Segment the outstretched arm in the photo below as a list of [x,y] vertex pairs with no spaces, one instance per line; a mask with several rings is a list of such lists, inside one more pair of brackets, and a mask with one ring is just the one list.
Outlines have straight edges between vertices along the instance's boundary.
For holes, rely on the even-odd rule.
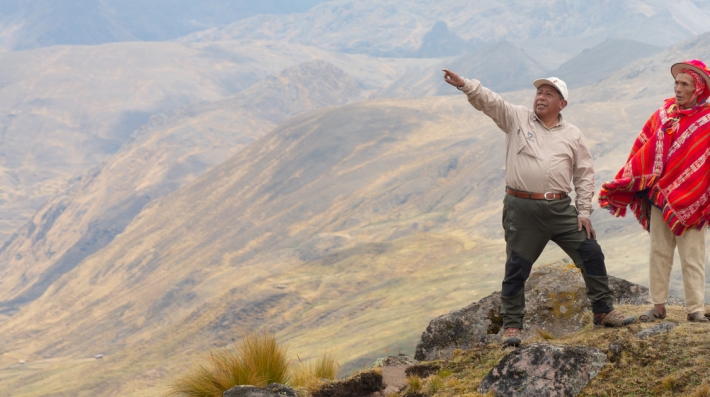
[[468,80],[447,69],[442,69],[444,73],[444,78],[445,82],[463,91],[467,96],[469,101],[473,107],[487,115],[498,125],[500,129],[507,133],[512,132],[518,128],[516,118],[523,119],[531,112],[526,108],[522,106],[517,106],[507,103],[496,93],[482,86],[480,82],[476,80]]

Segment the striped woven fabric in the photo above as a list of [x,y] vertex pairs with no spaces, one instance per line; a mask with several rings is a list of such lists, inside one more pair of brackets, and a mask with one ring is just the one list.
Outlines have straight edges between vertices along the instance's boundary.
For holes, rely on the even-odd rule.
[[636,139],[626,164],[616,175],[613,181],[604,183],[598,197],[600,206],[609,210],[614,216],[625,216],[628,205],[645,230],[649,230],[650,223],[640,209],[641,196],[637,192],[645,192],[652,202],[663,210],[664,220],[675,235],[680,235],[687,229],[700,229],[710,224],[710,164],[707,160],[710,155],[710,105],[707,101],[689,110],[679,110],[674,98],[666,99],[664,105],[651,116]]

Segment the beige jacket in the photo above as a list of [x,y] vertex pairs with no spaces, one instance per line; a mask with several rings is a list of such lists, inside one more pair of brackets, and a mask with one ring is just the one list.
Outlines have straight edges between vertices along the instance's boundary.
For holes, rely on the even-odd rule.
[[551,128],[547,129],[530,108],[507,103],[496,93],[482,86],[479,81],[467,79],[465,85],[460,88],[467,96],[470,103],[478,110],[490,117],[506,135],[507,150],[506,155],[506,185],[515,189],[538,193],[553,192],[571,192],[573,183],[576,194],[576,206],[579,217],[589,218],[593,210],[592,201],[594,190],[594,173],[592,156],[584,141],[581,131],[573,125],[567,122],[560,116],[559,123]]

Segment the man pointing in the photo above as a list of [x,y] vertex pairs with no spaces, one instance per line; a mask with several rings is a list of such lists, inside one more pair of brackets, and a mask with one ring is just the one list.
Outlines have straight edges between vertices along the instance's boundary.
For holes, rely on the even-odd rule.
[[[497,94],[481,85],[479,81],[466,79],[444,68],[444,80],[465,93],[473,107],[490,117],[506,135],[506,194],[504,199],[503,220],[507,255],[505,277],[502,284],[503,346],[518,346],[521,342],[525,301],[524,286],[534,263],[550,240],[558,244],[572,259],[582,273],[594,316],[593,321],[596,326],[619,327],[632,324],[635,319],[626,317],[613,308],[613,296],[610,289],[603,255],[590,219],[594,189],[594,172],[591,154],[578,128],[564,120],[560,113],[567,105],[569,97],[566,83],[554,77],[536,80],[533,84],[537,89],[532,109],[507,103]],[[571,205],[570,191],[573,183],[576,194],[576,207]]]

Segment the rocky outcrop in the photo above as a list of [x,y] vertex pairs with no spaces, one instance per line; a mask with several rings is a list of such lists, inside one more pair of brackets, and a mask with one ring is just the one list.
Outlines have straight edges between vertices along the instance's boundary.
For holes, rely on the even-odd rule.
[[606,354],[597,349],[588,347],[572,346],[559,346],[543,344],[531,344],[520,348],[507,355],[489,373],[480,383],[478,391],[483,394],[493,390],[497,396],[520,397],[537,397],[541,396],[558,397],[576,396],[599,372],[607,360]]
[[[586,296],[586,288],[580,271],[571,263],[560,262],[548,265],[535,266],[526,284],[526,305],[523,336],[523,340],[537,335],[541,329],[557,338],[583,329],[593,319],[589,302]],[[455,349],[470,349],[476,344],[483,344],[499,341],[502,333],[503,320],[500,312],[501,304],[501,297],[498,291],[464,308],[433,319],[422,335],[416,349],[415,360],[426,361],[450,357]],[[611,276],[608,281],[615,298],[615,303],[637,305],[650,304],[646,287]],[[668,304],[683,304],[683,300],[675,297],[669,297]]]
[[313,397],[367,397],[380,390],[384,389],[383,378],[382,374],[378,371],[374,371],[363,372],[344,380],[331,382],[326,384],[318,390],[314,391],[312,394]]
[[238,385],[224,392],[222,397],[298,397],[297,391],[285,385],[277,383],[272,383],[264,388],[260,388],[249,385]]
[[498,337],[502,329],[502,318],[500,312],[501,299],[498,291],[491,295],[463,309],[438,317],[432,321],[423,333],[416,347],[415,358],[421,361],[429,361],[441,358],[450,358],[455,349],[469,349],[477,343],[487,343]]

